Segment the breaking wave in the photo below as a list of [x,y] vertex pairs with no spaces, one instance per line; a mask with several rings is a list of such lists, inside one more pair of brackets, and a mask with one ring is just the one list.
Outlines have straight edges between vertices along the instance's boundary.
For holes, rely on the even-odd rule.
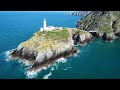
[[52,73],[51,72],[43,76],[43,79],[48,79],[50,75],[51,77]]
[[10,51],[6,51],[5,53],[4,51],[5,59],[3,60],[7,61],[10,61],[10,59],[8,58]]
[[66,63],[67,61],[67,59],[63,58],[58,59],[56,62],[59,63]]
[[[67,61],[67,59],[65,58],[61,58],[57,60],[56,61],[53,65],[49,65],[48,67],[44,67],[35,71],[30,71],[28,70],[32,67],[32,63],[31,65],[27,60],[18,60],[18,62],[22,65],[26,66],[25,69],[25,73],[23,74],[25,74],[27,79],[31,79],[34,78],[44,70],[48,70],[49,67],[50,69],[50,73],[47,74],[43,76],[43,79],[49,79],[49,78],[52,74],[53,71],[58,69],[60,63],[66,63]],[[10,51],[6,51],[5,53],[4,51],[5,59],[3,60],[7,61],[10,61],[9,57],[8,57],[10,53]],[[67,70],[67,68],[63,69],[66,70]],[[75,56],[76,56],[76,55],[75,54]]]
[[[18,62],[25,65],[26,66],[30,66],[32,64],[30,63],[26,60],[22,61],[24,60],[18,60]],[[5,53],[4,51],[5,59],[3,60],[7,61],[10,61],[9,57],[10,51],[6,51]]]
[[19,60],[17,61],[23,65],[27,66],[31,66],[32,64],[26,60],[22,61],[24,60]]
[[25,72],[26,76],[27,79],[31,79],[36,77],[38,74],[39,73],[43,71],[41,70],[45,70],[49,68],[50,67],[46,68],[48,67],[44,67],[35,71],[27,71]]
[[56,70],[57,68],[58,70],[59,64],[60,63],[66,63],[67,61],[67,59],[63,58],[61,58],[57,60],[56,61],[53,65],[49,65],[48,67],[44,67],[35,71],[27,71],[25,72],[26,76],[26,78],[30,79],[35,78],[38,74],[44,70],[48,70],[46,69],[51,68],[50,73],[46,75],[43,76],[43,79],[48,79],[48,77],[52,75],[52,71]]

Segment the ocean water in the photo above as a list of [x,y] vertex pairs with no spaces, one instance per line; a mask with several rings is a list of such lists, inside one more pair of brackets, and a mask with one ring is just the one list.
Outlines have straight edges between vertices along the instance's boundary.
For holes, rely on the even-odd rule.
[[46,18],[47,20],[47,25],[50,26],[71,27],[75,27],[76,25],[76,21],[80,19],[82,17],[78,16],[73,16],[66,14],[70,12],[43,12],[31,11],[32,12],[18,11],[0,11],[0,79],[92,79],[120,79],[120,40],[114,40],[116,41],[110,43],[97,39],[83,47],[78,46],[77,48],[81,49],[80,50],[79,54],[75,56],[70,57],[67,59],[60,58],[62,59],[57,60],[55,64],[47,68],[43,68],[43,70],[39,70],[38,72],[28,72],[29,67],[31,67],[23,63],[18,60],[15,60],[11,61],[7,59],[7,57],[9,50],[16,48],[21,42],[25,41],[30,38],[33,34],[34,32],[38,31],[43,24],[43,19]]

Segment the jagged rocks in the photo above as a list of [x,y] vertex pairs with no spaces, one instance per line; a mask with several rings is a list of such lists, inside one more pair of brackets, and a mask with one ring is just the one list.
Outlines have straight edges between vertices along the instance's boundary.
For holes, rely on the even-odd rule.
[[19,48],[12,50],[9,55],[10,59],[14,59],[18,58],[27,60],[32,61],[34,61],[36,59],[37,53],[37,52],[30,50],[29,50],[25,48],[17,49]]
[[75,46],[76,45],[78,45],[82,46],[86,44],[92,40],[93,40],[93,38],[92,34],[86,31],[82,30],[77,29],[79,30],[75,32],[77,33],[74,33],[72,37],[74,41]]
[[[60,53],[52,54],[51,57],[47,58],[47,56],[45,53],[43,57],[45,58],[41,58],[38,56],[36,60],[30,70],[30,71],[39,69],[43,67],[47,67],[47,66],[52,64],[55,63],[56,60],[62,57],[64,58],[68,58],[67,57],[74,54],[75,53],[77,53],[77,49],[73,47],[72,47],[68,49],[63,52]],[[40,63],[40,61],[41,61],[41,62]]]

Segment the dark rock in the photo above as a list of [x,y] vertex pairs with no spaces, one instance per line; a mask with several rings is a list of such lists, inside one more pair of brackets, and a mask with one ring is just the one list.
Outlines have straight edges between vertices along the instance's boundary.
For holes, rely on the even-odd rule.
[[10,56],[13,58],[17,58],[29,60],[35,60],[36,58],[36,53],[33,51],[32,53],[31,51],[26,49],[27,50],[23,50],[25,51],[22,50],[26,48],[22,48],[18,50],[18,49],[13,50],[9,55]]
[[100,35],[96,32],[91,32],[91,33],[93,36],[98,38],[99,36]]
[[58,54],[53,54],[49,59],[48,61],[47,58],[43,58],[45,59],[41,62],[35,61],[33,65],[30,69],[30,71],[36,70],[42,68],[43,67],[47,67],[47,66],[52,64],[58,59],[62,57],[66,58],[70,55],[77,52],[75,48],[73,47],[70,48],[63,52]]
[[103,40],[106,40],[107,38],[107,34],[105,32],[102,37]]
[[120,33],[115,33],[115,37],[116,36],[120,37]]

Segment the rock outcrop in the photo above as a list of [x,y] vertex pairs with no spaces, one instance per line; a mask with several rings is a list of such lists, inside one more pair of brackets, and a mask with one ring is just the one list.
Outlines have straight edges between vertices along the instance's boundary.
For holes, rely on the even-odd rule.
[[77,28],[87,31],[98,31],[95,33],[91,33],[95,36],[101,38],[108,41],[112,41],[117,38],[120,37],[120,11],[93,11],[77,22],[78,24],[77,23]]
[[79,29],[73,32],[75,33],[71,34],[74,35],[72,37],[74,41],[74,44],[77,45],[83,46],[87,44],[89,42],[94,39],[91,33],[87,32],[88,31],[80,30]]
[[30,39],[26,41],[21,43],[18,47],[10,52],[9,57],[10,59],[14,59],[18,58],[20,59],[29,61],[32,64],[32,68],[31,66],[30,71],[36,70],[43,67],[47,67],[48,65],[53,64],[56,60],[57,59],[62,57],[67,58],[69,56],[74,54],[78,52],[78,49],[73,45],[76,43],[80,45],[88,42],[92,39],[92,35],[89,32],[73,28],[74,29],[68,28],[61,30],[45,31],[39,31],[34,34]]

